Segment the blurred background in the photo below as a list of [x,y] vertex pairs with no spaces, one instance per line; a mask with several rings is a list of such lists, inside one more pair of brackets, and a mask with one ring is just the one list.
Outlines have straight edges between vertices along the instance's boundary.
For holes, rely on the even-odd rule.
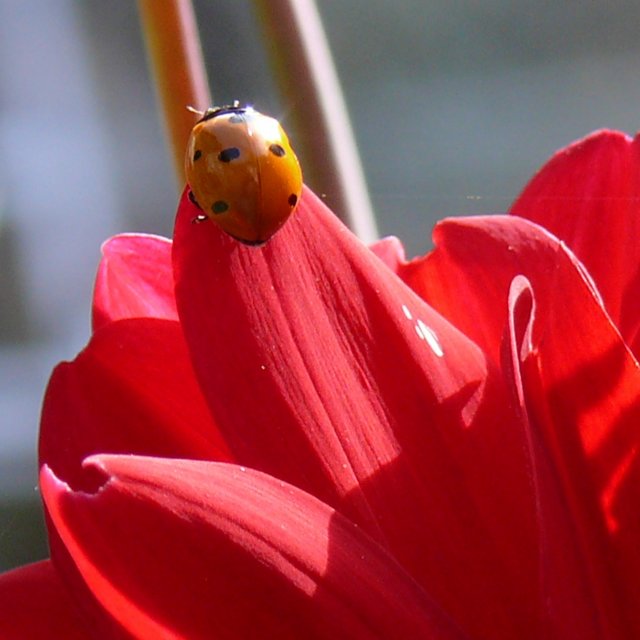
[[[59,360],[72,359],[88,340],[92,283],[102,240],[115,233],[133,230],[170,235],[178,192],[149,80],[135,2],[106,3],[99,0],[0,0],[0,571],[47,555],[37,487],[36,446],[40,406],[50,371]],[[504,212],[531,175],[554,150],[598,128],[611,127],[634,133],[640,122],[639,40],[640,4],[633,0],[583,0],[579,2],[533,3],[523,0],[319,0],[318,4],[343,85],[381,234],[400,236],[410,257],[428,250],[433,222],[442,216]],[[282,102],[268,65],[263,34],[251,0],[195,0],[214,100],[218,105],[239,99],[284,121],[305,105]],[[307,176],[312,187],[321,193],[323,186]]]

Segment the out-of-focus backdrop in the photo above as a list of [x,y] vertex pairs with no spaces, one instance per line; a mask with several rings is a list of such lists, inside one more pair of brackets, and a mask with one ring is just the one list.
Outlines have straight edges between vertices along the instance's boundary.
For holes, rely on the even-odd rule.
[[[50,371],[57,361],[73,358],[88,340],[91,291],[101,242],[111,234],[134,230],[170,235],[178,192],[150,85],[135,3],[92,0],[0,0],[0,571],[47,555],[37,490],[36,445],[40,405]],[[399,235],[411,256],[428,250],[433,221],[444,216],[504,211],[536,168],[558,147],[603,126],[634,132],[640,123],[639,39],[640,5],[634,0],[592,0],[538,4],[520,0],[347,0],[318,0],[349,107],[381,233]],[[214,98],[218,104],[238,99],[286,121],[305,104],[282,102],[268,65],[263,34],[250,0],[195,0]]]

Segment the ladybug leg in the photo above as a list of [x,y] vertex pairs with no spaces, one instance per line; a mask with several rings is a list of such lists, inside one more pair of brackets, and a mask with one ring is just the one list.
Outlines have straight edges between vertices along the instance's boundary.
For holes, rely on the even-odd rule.
[[197,207],[202,210],[202,208],[197,201],[194,194],[192,190],[190,189],[188,193],[188,197],[192,204],[193,204]]
[[[192,224],[205,222],[209,217],[203,214],[199,214],[191,220]],[[189,190],[188,197],[191,202],[200,209],[202,210],[193,193],[193,191]]]

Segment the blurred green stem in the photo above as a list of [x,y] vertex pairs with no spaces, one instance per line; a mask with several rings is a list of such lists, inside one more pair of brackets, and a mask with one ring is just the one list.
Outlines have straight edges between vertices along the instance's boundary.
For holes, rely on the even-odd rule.
[[193,8],[190,0],[137,0],[151,69],[168,133],[168,139],[171,147],[177,179],[180,189],[184,184],[184,154],[189,133],[199,116],[187,110],[188,105],[204,112],[212,103]]
[[366,243],[377,239],[376,223],[366,186],[364,176],[341,88],[318,11],[313,0],[255,0],[267,34],[267,47],[278,71],[278,78],[286,98],[286,104],[291,106],[304,173],[311,179],[312,186],[326,197],[327,203],[348,226]]

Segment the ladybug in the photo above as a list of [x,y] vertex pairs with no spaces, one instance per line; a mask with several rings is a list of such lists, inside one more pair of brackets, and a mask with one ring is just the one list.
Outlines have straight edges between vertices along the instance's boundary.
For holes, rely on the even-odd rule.
[[242,107],[236,101],[233,105],[207,109],[192,130],[188,142],[185,161],[186,178],[190,188],[189,199],[203,211],[193,221],[212,220],[231,236],[247,245],[260,245],[266,242],[286,221],[296,208],[302,193],[302,172],[297,158],[290,145],[287,135],[277,120],[262,114],[248,106]]

